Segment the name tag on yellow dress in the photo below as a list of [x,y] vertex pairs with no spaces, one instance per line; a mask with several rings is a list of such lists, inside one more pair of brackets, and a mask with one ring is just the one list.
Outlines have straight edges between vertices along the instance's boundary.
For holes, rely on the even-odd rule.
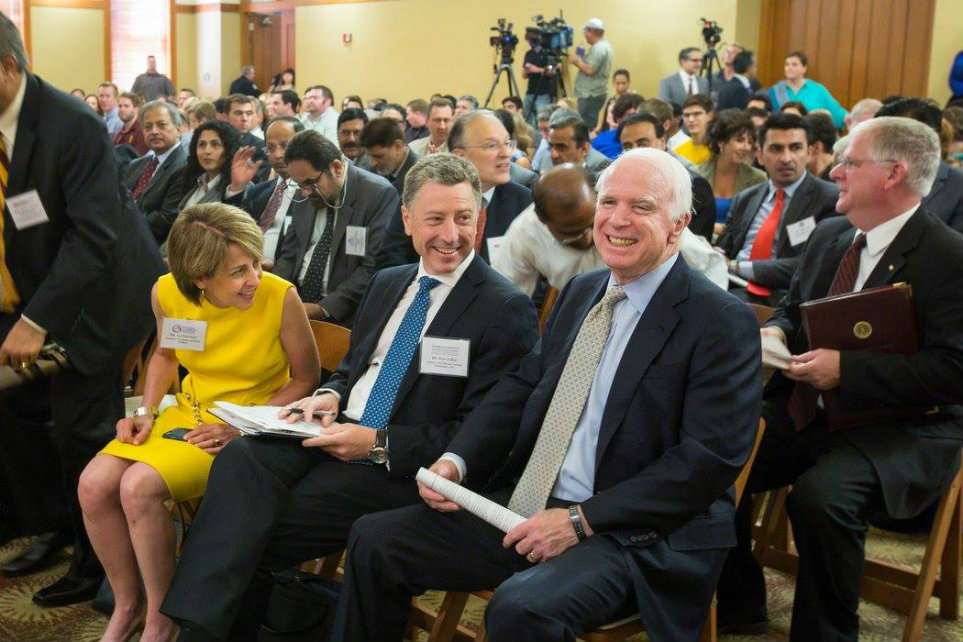
[[162,328],[162,333],[159,346],[166,349],[200,351],[204,351],[207,326],[207,322],[203,321],[171,318],[164,317]]

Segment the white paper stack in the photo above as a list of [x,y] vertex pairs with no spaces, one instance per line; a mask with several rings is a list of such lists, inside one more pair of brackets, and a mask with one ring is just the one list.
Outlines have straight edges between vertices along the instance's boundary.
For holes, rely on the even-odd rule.
[[274,406],[244,406],[222,401],[216,401],[210,413],[236,428],[245,434],[253,436],[260,435],[269,435],[290,437],[303,439],[320,436],[321,428],[319,424],[301,421],[290,423],[277,417],[282,407]]
[[761,338],[762,358],[763,365],[782,370],[788,369],[790,362],[791,354],[785,344],[778,338],[770,334],[763,334]]
[[506,533],[513,528],[526,520],[526,518],[508,509],[425,468],[420,468],[416,476],[416,480],[478,517]]

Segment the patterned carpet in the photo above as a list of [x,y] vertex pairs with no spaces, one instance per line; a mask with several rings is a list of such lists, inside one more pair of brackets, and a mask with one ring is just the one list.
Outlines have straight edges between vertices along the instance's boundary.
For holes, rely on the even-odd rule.
[[[89,603],[56,609],[37,608],[31,601],[32,592],[61,576],[67,569],[66,556],[57,565],[41,573],[27,577],[4,580],[0,593],[0,642],[97,642],[106,624],[106,617],[90,608]],[[793,577],[767,569],[767,581],[769,592],[770,629],[768,635],[751,637],[725,636],[719,638],[726,642],[776,642],[787,638],[792,603]],[[922,557],[924,538],[872,531],[868,546],[870,556],[917,569]],[[860,639],[869,642],[900,641],[905,619],[898,613],[864,602],[861,606],[862,632]],[[953,622],[940,619],[937,615],[937,603],[934,599],[921,638],[926,642],[958,642],[963,639],[963,620]],[[28,540],[16,540],[0,548],[0,565],[28,546]],[[479,619],[484,605],[473,598],[466,610],[466,624],[470,626]],[[441,594],[430,593],[421,598],[434,606],[440,602]]]

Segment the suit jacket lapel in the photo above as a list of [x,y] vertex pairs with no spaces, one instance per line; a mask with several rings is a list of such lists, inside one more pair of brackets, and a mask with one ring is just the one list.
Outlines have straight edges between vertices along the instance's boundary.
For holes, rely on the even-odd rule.
[[30,74],[26,74],[26,87],[17,126],[15,142],[9,170],[8,185],[6,193],[8,197],[21,193],[26,189],[35,138],[36,119],[39,112],[38,104],[41,90],[38,80]]
[[[456,338],[450,332],[452,327],[458,320],[476,297],[481,284],[486,280],[484,263],[480,257],[476,256],[447,297],[426,331],[424,336],[434,336]],[[396,412],[399,405],[410,390],[419,375],[420,367],[418,361],[419,355],[417,350],[399,386],[392,410],[392,415]]]
[[925,222],[922,209],[918,208],[916,212],[909,219],[884,252],[864,284],[863,290],[889,284],[905,263],[905,254],[917,246],[919,238],[923,231]]
[[811,194],[815,189],[815,180],[809,173],[797,189],[790,200],[788,207],[781,220],[778,233],[779,245],[775,252],[777,255],[790,246],[790,242],[786,230],[787,226],[801,220],[811,202]]
[[831,285],[843,256],[854,240],[855,228],[849,227],[837,236],[827,247],[811,287],[811,295],[806,300],[825,297],[828,293]]
[[750,199],[745,210],[741,228],[738,233],[738,237],[733,247],[734,255],[738,254],[745,244],[749,230],[762,205],[769,188],[769,183],[765,182],[760,184]]
[[[339,246],[345,235],[347,226],[354,213],[357,200],[359,196],[358,187],[358,183],[359,179],[357,174],[358,170],[351,164],[348,164],[346,172],[347,189],[345,192],[345,201],[335,217],[335,224],[332,235],[332,242],[329,256],[333,257],[337,254]],[[329,213],[333,213],[333,208],[329,208]],[[331,266],[335,265],[332,261]]]
[[654,295],[638,322],[618,366],[604,409],[596,451],[596,470],[600,464],[605,451],[623,418],[643,376],[668,339],[679,322],[680,316],[675,307],[688,297],[689,283],[689,268],[680,257]]
[[316,208],[310,200],[306,200],[299,203],[292,203],[291,208],[293,223],[298,242],[297,250],[298,254],[292,279],[297,279],[304,265],[304,261],[308,259],[305,255],[310,244],[317,213]]

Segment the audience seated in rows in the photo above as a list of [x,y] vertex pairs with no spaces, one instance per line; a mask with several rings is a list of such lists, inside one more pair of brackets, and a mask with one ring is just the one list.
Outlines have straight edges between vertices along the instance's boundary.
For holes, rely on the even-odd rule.
[[717,223],[724,224],[728,218],[729,208],[735,195],[752,186],[767,180],[766,173],[751,166],[756,146],[756,130],[746,113],[738,109],[721,110],[709,125],[708,140],[710,152],[710,159],[696,167],[696,171],[709,182],[715,198]]

